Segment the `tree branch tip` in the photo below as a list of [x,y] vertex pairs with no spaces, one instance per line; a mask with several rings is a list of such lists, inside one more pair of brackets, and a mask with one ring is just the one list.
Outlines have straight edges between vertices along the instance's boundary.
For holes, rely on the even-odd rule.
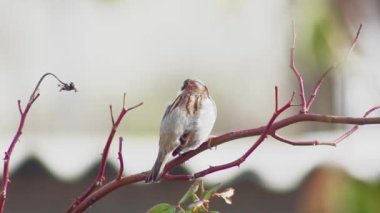
[[21,100],[18,100],[18,107],[20,115],[24,114],[23,113],[23,111],[21,105]]
[[336,147],[336,143],[330,142],[319,142],[317,141],[315,145],[320,145],[329,146]]
[[125,110],[129,111],[139,107],[144,104],[142,103],[144,102],[140,102],[140,103],[134,106],[128,108]]
[[123,106],[125,109],[126,103],[126,92],[124,92],[123,95]]
[[35,94],[37,95],[32,96],[29,102],[30,105],[34,103],[38,98],[40,95],[40,93]]
[[360,23],[358,30],[356,35],[355,40],[357,40],[361,32],[363,24],[362,26],[362,23]]
[[294,51],[295,47],[296,35],[295,23],[294,19],[292,22],[292,26],[293,38],[292,48]]
[[292,94],[291,98],[289,102],[290,105],[293,101],[295,97],[295,93],[297,92],[293,91]]
[[109,105],[111,120],[113,128],[115,126],[115,122],[113,113],[113,109],[112,105]]

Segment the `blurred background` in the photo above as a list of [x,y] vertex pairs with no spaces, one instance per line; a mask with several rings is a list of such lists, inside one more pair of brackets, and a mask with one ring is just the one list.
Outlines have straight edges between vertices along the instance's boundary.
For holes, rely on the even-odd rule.
[[[111,126],[109,104],[113,105],[115,116],[122,105],[123,92],[127,92],[127,107],[144,101],[143,106],[128,113],[118,132],[126,141],[123,148],[126,175],[151,169],[156,156],[159,124],[165,108],[175,97],[184,80],[188,78],[200,79],[205,82],[218,107],[218,118],[212,134],[217,135],[231,131],[257,127],[265,124],[273,113],[274,103],[274,86],[278,85],[281,102],[287,101],[293,90],[298,90],[298,84],[289,67],[289,51],[292,39],[292,23],[294,19],[297,33],[296,62],[304,78],[307,94],[321,75],[332,63],[341,65],[325,80],[311,112],[352,116],[361,116],[370,108],[380,103],[380,62],[379,23],[380,0],[267,1],[243,0],[154,0],[25,0],[0,0],[0,119],[0,149],[5,152],[14,135],[19,121],[18,98],[25,105],[39,78],[46,72],[53,72],[64,81],[74,81],[78,89],[77,93],[58,92],[57,82],[51,78],[44,81],[40,89],[41,96],[32,107],[20,141],[13,154],[11,164],[11,181],[6,208],[7,212],[63,212],[73,199],[86,189],[95,176],[101,153]],[[241,166],[207,176],[206,185],[221,182],[236,189],[231,206],[217,200],[210,203],[212,207],[223,212],[380,212],[380,161],[379,126],[365,126],[336,147],[294,147],[268,138]],[[138,184],[119,189],[94,205],[88,212],[143,212],[159,202],[176,203],[191,183],[163,181],[159,184]],[[190,173],[238,158],[257,138],[248,138],[234,141],[203,153],[185,164],[182,169]],[[330,141],[341,135],[350,126],[303,123],[284,129],[280,133],[292,139]],[[112,180],[118,169],[116,142],[110,154],[106,180]],[[360,23],[364,26],[357,46],[346,62],[345,58]]]

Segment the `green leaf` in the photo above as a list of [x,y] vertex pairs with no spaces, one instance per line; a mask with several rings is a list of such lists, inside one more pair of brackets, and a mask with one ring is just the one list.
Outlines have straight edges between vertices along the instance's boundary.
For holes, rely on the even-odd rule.
[[205,190],[204,183],[205,182],[201,181],[200,186],[200,191],[201,195],[205,193]]
[[217,184],[214,186],[209,190],[205,192],[202,199],[207,200],[209,200],[213,193],[218,191],[222,186],[222,184],[220,183],[218,184]]
[[198,191],[199,187],[199,185],[203,182],[200,180],[196,180],[190,187],[186,193],[182,196],[179,202],[179,204],[181,204],[185,202],[190,198],[193,198],[197,196],[194,196],[197,191]]
[[170,204],[165,203],[162,203],[158,204],[154,206],[146,212],[149,213],[175,213],[176,207]]

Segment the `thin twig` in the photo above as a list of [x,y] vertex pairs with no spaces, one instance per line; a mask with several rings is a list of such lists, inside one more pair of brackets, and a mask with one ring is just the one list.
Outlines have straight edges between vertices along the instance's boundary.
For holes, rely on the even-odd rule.
[[[270,134],[272,137],[280,141],[291,145],[300,146],[320,145],[324,145],[335,146],[342,141],[354,133],[359,127],[359,125],[356,125],[354,126],[337,138],[331,141],[321,142],[317,140],[305,141],[294,141],[283,137],[279,135],[275,132]],[[371,113],[380,108],[380,106],[375,106],[369,110],[364,114],[363,118],[365,118]]]
[[322,83],[326,77],[335,67],[336,66],[331,66],[326,70],[317,82],[313,89],[313,90],[310,96],[308,101],[307,102],[306,109],[307,113],[310,109],[316,97],[320,87]]
[[278,111],[278,88],[279,87],[275,86],[275,111]]
[[32,104],[37,100],[40,95],[40,93],[37,93],[31,101],[31,105]]
[[143,102],[140,102],[140,103],[132,107],[129,107],[128,110],[129,111],[141,106],[142,104],[143,106]]
[[[323,74],[314,87],[314,88],[310,96],[308,101],[306,103],[303,79],[295,65],[294,58],[296,37],[294,21],[293,23],[293,42],[290,55],[291,55],[290,60],[291,60],[290,65],[290,66],[297,78],[300,89],[301,107],[301,113],[307,113],[310,109],[314,101],[319,89],[321,84],[326,77],[328,73],[336,67],[336,65],[334,65],[327,69],[327,71]],[[346,55],[344,62],[346,62],[349,56],[353,50],[357,43],[362,28],[362,24],[360,24],[359,28],[353,41],[349,50]]]
[[306,113],[307,112],[306,107],[306,101],[305,96],[304,85],[302,77],[299,72],[295,64],[295,45],[296,39],[295,24],[293,20],[293,41],[292,46],[290,50],[290,67],[295,75],[298,81],[299,87],[299,94],[301,101],[301,108],[300,112],[302,113]]
[[305,141],[295,141],[285,138],[281,136],[277,133],[271,133],[270,135],[275,139],[281,142],[283,142],[291,145],[298,146],[309,146],[322,145],[326,145],[335,146],[335,144],[331,143],[322,143],[317,140]]
[[336,145],[345,139],[356,131],[356,130],[360,127],[356,125],[349,130],[336,139],[337,140],[332,141],[332,143],[334,143]]
[[[354,126],[343,134],[342,135],[342,136],[338,138],[335,142],[335,144],[338,144],[339,143],[346,138],[352,134],[356,131],[357,131],[359,127],[360,126],[356,125]],[[379,109],[380,107],[380,106],[376,106],[370,109],[364,114],[363,118],[365,118],[371,113]]]
[[370,109],[364,114],[363,118],[367,117],[369,114],[379,109],[380,109],[380,106],[376,106]]
[[122,153],[122,148],[123,138],[121,137],[119,137],[119,147],[118,152],[119,168],[119,172],[116,178],[116,180],[120,180],[122,177],[122,176],[124,169],[124,165]]
[[60,83],[60,87],[61,87],[60,91],[64,90],[66,91],[70,91],[72,90],[77,91],[77,90],[74,85],[74,83],[70,82],[71,83],[66,83],[60,80],[55,74],[51,73],[45,73],[39,80],[35,88],[30,97],[29,102],[33,102],[33,98],[35,101],[35,97],[37,93],[38,94],[39,87],[42,82],[43,81],[45,77],[49,76],[49,75],[53,77]]
[[126,102],[126,93],[124,93],[123,96],[123,102],[122,106],[125,107],[126,105],[125,106]]
[[112,107],[112,105],[109,105],[110,110],[110,114],[112,125],[113,127],[115,124],[114,117]]
[[21,116],[22,114],[23,116],[23,111],[21,105],[21,100],[18,100],[18,108]]
[[351,44],[351,46],[349,50],[346,55],[344,62],[346,62],[348,59],[351,53],[355,47],[358,41],[358,39],[362,29],[362,24],[360,24],[358,29],[356,35]]

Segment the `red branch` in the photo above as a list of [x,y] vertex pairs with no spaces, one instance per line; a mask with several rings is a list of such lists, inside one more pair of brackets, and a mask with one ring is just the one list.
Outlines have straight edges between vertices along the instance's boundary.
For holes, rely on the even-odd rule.
[[[342,124],[369,125],[367,124],[380,124],[380,117],[365,118],[361,117],[349,117],[307,113],[309,114],[298,114],[290,116],[273,123],[270,132],[274,132],[287,126],[301,122],[314,122]],[[176,158],[165,165],[164,172],[165,174],[175,168],[202,152],[210,149],[210,146],[215,147],[227,142],[233,142],[233,140],[261,135],[263,133],[267,126],[265,125],[260,127],[230,132],[214,137],[211,142],[207,141],[203,143],[196,149],[185,153]],[[128,176],[122,177],[120,181],[114,180],[104,185],[100,188],[96,190],[75,207],[75,209],[71,212],[82,212],[94,203],[114,190],[123,186],[132,184],[137,182],[144,181],[149,172],[149,171],[139,173]],[[184,179],[188,180],[193,178],[189,175],[178,175],[172,176],[167,173],[164,178],[169,180],[173,177],[176,179]]]
[[279,87],[275,86],[275,112],[279,111],[278,110],[278,88]]
[[[299,89],[299,93],[301,100],[301,113],[293,115],[278,121],[275,121],[280,114],[292,106],[292,101],[294,97],[294,92],[291,100],[278,110],[278,90],[275,86],[275,111],[267,125],[256,128],[230,132],[213,138],[203,143],[196,149],[183,154],[166,164],[163,170],[163,178],[170,180],[190,180],[194,178],[202,177],[208,174],[233,167],[238,166],[246,160],[265,139],[269,135],[280,141],[293,145],[335,145],[345,138],[352,134],[358,127],[358,125],[373,124],[380,124],[380,117],[367,118],[367,115],[380,107],[375,107],[367,111],[363,117],[352,117],[317,114],[308,112],[314,101],[320,87],[323,81],[329,72],[334,69],[334,66],[330,67],[321,77],[315,85],[311,94],[306,103],[303,79],[295,65],[294,58],[296,37],[294,23],[293,24],[293,43],[290,52],[290,66],[298,81]],[[168,172],[200,153],[208,149],[233,140],[247,137],[258,136],[260,136],[250,149],[244,153],[241,157],[232,162],[217,166],[214,166],[191,175],[170,175]],[[305,122],[307,121],[327,123],[354,124],[354,127],[332,142],[304,141],[295,142],[277,135],[276,131],[287,126],[300,122]],[[145,180],[146,176],[148,175],[149,171],[144,172],[124,177],[118,180],[116,179],[94,191],[86,197],[79,203],[72,212],[82,212],[95,202],[105,196],[112,191],[122,186]],[[357,42],[361,29],[361,24],[348,54],[351,52]]]
[[296,35],[294,23],[293,21],[293,39],[292,46],[290,50],[290,67],[297,78],[299,85],[299,94],[301,101],[301,108],[300,112],[302,113],[306,113],[307,111],[306,107],[306,103],[304,87],[303,79],[300,74],[295,64],[295,59],[294,61],[295,55],[295,49]]
[[[293,23],[293,37],[292,46],[290,49],[290,67],[295,75],[298,81],[299,87],[299,93],[301,100],[301,108],[300,112],[303,113],[307,113],[310,109],[313,103],[321,85],[323,81],[326,77],[329,72],[333,70],[336,66],[334,65],[328,68],[323,74],[320,78],[315,85],[311,94],[307,102],[306,103],[306,98],[303,79],[298,70],[296,67],[294,60],[295,56],[295,48],[296,36],[294,22]],[[362,24],[360,24],[360,25],[357,32],[355,37],[351,44],[349,51],[347,53],[344,61],[346,61],[356,45],[362,28]]]
[[351,46],[348,52],[347,53],[346,58],[345,56],[345,60],[346,62],[348,58],[355,47],[357,43],[358,39],[362,29],[362,25],[361,23],[357,31],[356,35],[351,44]]
[[110,147],[113,140],[115,134],[123,118],[129,111],[134,109],[142,105],[144,103],[140,103],[132,107],[128,108],[125,107],[125,98],[126,94],[124,92],[123,101],[123,106],[119,115],[115,122],[113,118],[112,107],[110,107],[111,111],[109,112],[111,113],[112,127],[105,146],[102,153],[102,158],[101,163],[99,167],[98,174],[95,180],[89,187],[80,197],[76,198],[67,211],[68,212],[77,212],[75,207],[85,200],[96,188],[102,185],[105,179],[104,172],[105,174],[105,169],[108,156]]
[[[355,132],[359,127],[360,126],[356,125],[354,126],[343,134],[333,142],[336,144],[338,144],[339,143],[346,138]],[[380,106],[376,106],[374,107],[369,110],[364,114],[363,118],[365,118],[371,113],[380,108]]]
[[320,78],[315,85],[311,94],[308,101],[307,102],[306,107],[306,111],[307,113],[310,109],[316,97],[320,87],[322,83],[326,77],[335,67],[336,66],[332,66],[326,70]]
[[[299,146],[304,146],[317,145],[321,145],[321,144],[318,140],[306,141],[293,141],[289,139],[283,137],[279,135],[277,134],[279,133],[272,133],[271,136],[275,139],[282,142],[292,145]],[[327,145],[331,145],[329,144],[324,144]]]
[[40,86],[45,77],[50,75],[56,79],[60,84],[60,91],[64,90],[67,91],[76,90],[72,82],[68,84],[62,81],[55,75],[51,73],[45,73],[39,80],[34,89],[26,106],[23,111],[20,100],[18,100],[18,107],[21,118],[20,119],[19,125],[11,143],[8,149],[5,153],[4,161],[3,174],[0,197],[0,213],[4,213],[5,204],[7,196],[7,192],[8,186],[10,182],[9,167],[10,162],[13,151],[22,133],[23,128],[29,111],[34,102],[40,95],[38,92]]
[[[275,132],[270,134],[275,139],[288,144],[298,146],[320,145],[324,145],[335,146],[346,138],[348,137],[356,131],[359,127],[359,125],[356,125],[354,126],[337,138],[333,140],[325,142],[321,142],[317,140],[305,141],[294,141],[283,137],[279,135]],[[369,114],[380,108],[380,106],[376,106],[367,111],[364,115],[363,118],[367,117]]]
[[116,178],[116,180],[120,180],[122,177],[122,176],[124,169],[124,165],[122,153],[122,148],[123,138],[121,137],[119,137],[119,145],[118,154],[119,166],[119,170],[118,174]]

